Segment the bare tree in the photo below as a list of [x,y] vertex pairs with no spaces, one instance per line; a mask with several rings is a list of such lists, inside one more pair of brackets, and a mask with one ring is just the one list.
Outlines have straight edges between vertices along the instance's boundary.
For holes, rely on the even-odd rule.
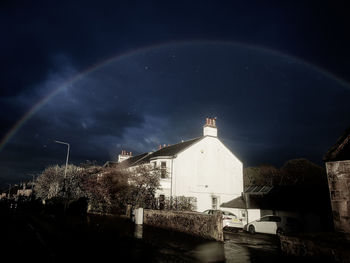
[[157,189],[159,189],[160,185],[161,169],[152,167],[149,165],[141,165],[134,168],[128,170],[128,180],[129,186],[128,191],[128,198],[127,202],[134,207],[149,207],[154,200],[154,197]]
[[39,175],[36,181],[35,187],[36,197],[43,199],[49,199],[55,197],[63,197],[69,200],[76,199],[86,196],[82,184],[82,168],[78,167],[74,165],[70,165],[67,167],[66,180],[64,180],[64,176],[65,166],[59,166],[57,165],[48,167]]
[[153,168],[148,165],[142,165],[135,167],[124,169],[116,167],[110,167],[104,168],[93,164],[90,166],[85,164],[84,168],[70,165],[67,168],[66,180],[64,181],[64,166],[53,166],[46,168],[38,178],[35,188],[37,197],[44,200],[54,198],[63,198],[69,202],[85,197],[88,200],[89,210],[104,213],[123,212],[128,204],[134,207],[149,207],[154,200],[155,192],[159,188],[161,171],[159,168]]
[[268,185],[272,186],[281,185],[326,185],[326,176],[325,169],[313,163],[306,159],[301,158],[299,159],[295,159],[289,160],[279,169],[271,165],[264,164],[257,167],[248,167],[244,169],[244,186],[255,185]]
[[34,187],[35,191],[37,197],[44,200],[49,199],[55,197],[62,197],[63,195],[62,189],[63,191],[64,167],[56,166],[51,166],[45,169],[38,177],[36,181],[35,188]]

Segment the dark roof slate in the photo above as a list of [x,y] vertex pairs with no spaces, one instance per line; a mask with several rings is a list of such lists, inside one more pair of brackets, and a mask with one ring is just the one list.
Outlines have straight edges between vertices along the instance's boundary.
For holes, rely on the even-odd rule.
[[220,205],[220,207],[232,208],[236,208],[245,209],[245,202],[241,196],[238,197],[232,200],[227,202]]
[[168,146],[165,147],[154,152],[150,154],[139,162],[137,162],[137,164],[150,162],[151,159],[154,158],[162,156],[170,157],[174,156],[182,151],[186,149],[195,143],[203,138],[204,137],[199,137],[194,139],[193,139],[176,144]]
[[104,166],[111,167],[117,167],[117,166],[121,168],[126,168],[134,165],[142,159],[148,155],[150,154],[148,153],[144,153],[139,155],[133,156],[119,163],[117,162],[108,161]]
[[106,162],[104,166],[107,167],[116,167],[125,168],[150,162],[151,158],[155,158],[161,156],[172,157],[177,154],[186,149],[195,143],[203,138],[204,137],[199,137],[194,139],[193,139],[172,145],[168,146],[166,146],[154,152],[149,153],[145,153],[135,156],[129,158],[119,163],[110,161]]
[[247,209],[263,209],[270,206],[270,205],[267,200],[265,195],[261,195],[247,194],[246,196],[247,200],[247,204],[245,198],[244,200],[242,196],[240,196],[232,200],[227,202],[220,205],[220,207],[232,208]]
[[255,185],[251,186],[248,186],[244,191],[245,193],[254,194],[266,194],[270,192],[273,188],[273,186],[261,185]]

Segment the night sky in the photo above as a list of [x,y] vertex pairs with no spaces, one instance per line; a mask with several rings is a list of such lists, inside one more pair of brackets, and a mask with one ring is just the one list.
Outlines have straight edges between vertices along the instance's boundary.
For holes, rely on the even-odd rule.
[[289,159],[304,157],[323,166],[322,157],[350,124],[350,48],[349,31],[350,17],[343,1],[108,1],[9,1],[0,3],[1,50],[0,129],[0,186],[28,179],[50,165],[65,163],[66,146],[54,143],[57,139],[71,144],[70,162],[78,165],[87,160],[96,161],[98,165],[114,159],[123,148],[136,154],[157,149],[159,144],[172,144],[200,136],[206,116],[217,117],[219,137],[247,167],[267,163],[280,166]]

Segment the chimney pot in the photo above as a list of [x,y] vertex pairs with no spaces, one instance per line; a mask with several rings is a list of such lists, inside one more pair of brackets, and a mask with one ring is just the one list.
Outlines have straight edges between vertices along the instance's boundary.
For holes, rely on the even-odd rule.
[[203,136],[207,136],[208,135],[210,136],[217,137],[216,117],[207,117],[206,120],[206,125],[204,125],[203,130]]

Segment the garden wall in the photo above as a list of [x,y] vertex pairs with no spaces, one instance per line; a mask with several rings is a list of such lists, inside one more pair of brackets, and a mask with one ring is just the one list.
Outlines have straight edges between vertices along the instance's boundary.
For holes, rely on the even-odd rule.
[[208,239],[213,239],[219,241],[224,241],[223,231],[222,216],[222,212],[217,212],[213,215],[209,215],[196,212],[173,211],[155,210],[151,210],[145,209],[144,212],[143,223],[147,225],[168,229],[181,232],[188,234],[197,236]]

